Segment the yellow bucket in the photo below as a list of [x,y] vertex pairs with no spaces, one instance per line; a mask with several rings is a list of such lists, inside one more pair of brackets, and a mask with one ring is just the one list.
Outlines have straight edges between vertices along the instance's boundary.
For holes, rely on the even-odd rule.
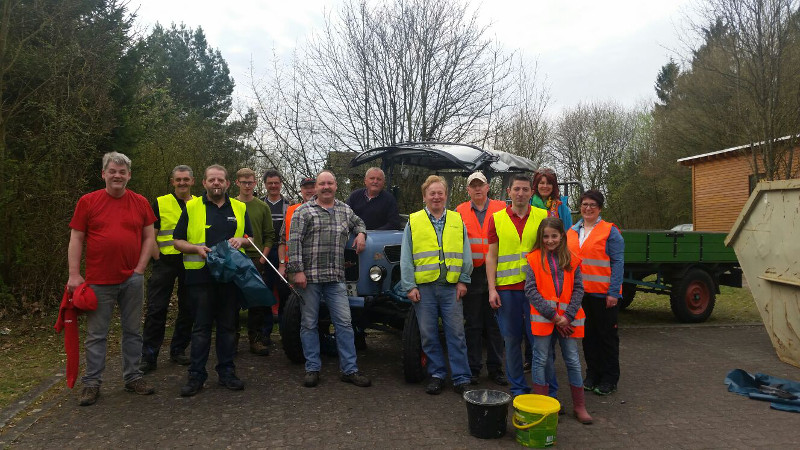
[[560,409],[560,403],[552,397],[533,394],[525,394],[516,396],[513,402],[514,412],[512,421],[516,431],[516,441],[526,447],[543,448],[556,444],[556,435],[558,420],[558,413]]

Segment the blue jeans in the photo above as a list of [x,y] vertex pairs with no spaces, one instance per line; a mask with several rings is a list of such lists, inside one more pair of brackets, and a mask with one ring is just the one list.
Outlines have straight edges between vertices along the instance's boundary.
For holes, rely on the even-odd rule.
[[323,295],[328,308],[335,332],[335,339],[340,361],[340,371],[345,374],[350,374],[358,371],[356,360],[357,360],[349,303],[346,292],[345,284],[341,282],[326,282],[322,283],[308,283],[305,289],[298,289],[304,301],[301,310],[301,327],[300,334],[304,356],[306,360],[305,366],[306,372],[320,371],[321,367],[319,331],[318,330],[319,308]]
[[534,384],[546,385],[546,365],[552,359],[547,356],[555,341],[557,340],[561,348],[561,352],[567,369],[568,378],[570,385],[577,387],[582,387],[583,383],[582,372],[578,350],[578,339],[561,336],[555,328],[553,334],[546,336],[534,336],[534,357],[532,371]]
[[112,285],[90,285],[98,300],[97,310],[86,312],[87,320],[85,346],[86,369],[81,381],[87,387],[99,387],[102,381],[102,374],[105,368],[107,345],[107,338],[114,305],[119,303],[122,332],[122,339],[121,346],[123,362],[123,379],[126,384],[142,377],[142,373],[139,367],[142,344],[142,337],[140,329],[144,295],[144,280],[142,275],[133,273],[129,278],[120,284]]
[[[511,386],[510,390],[513,395],[529,394],[531,389],[525,377],[523,368],[524,360],[522,345],[524,339],[532,339],[530,317],[530,304],[522,290],[498,290],[502,306],[496,310],[496,316],[505,345],[506,373]],[[557,386],[554,366],[550,357],[550,363],[546,369],[547,378],[553,385]],[[536,357],[536,352],[534,348],[534,360]],[[552,397],[556,392],[550,391]]]
[[233,283],[221,283],[214,282],[186,286],[195,319],[195,323],[192,330],[189,375],[189,379],[196,379],[204,382],[207,378],[206,364],[208,360],[211,344],[212,325],[216,324],[216,353],[218,362],[215,368],[220,378],[224,379],[236,373],[233,359],[235,348],[235,337],[238,314],[239,310],[238,289]]
[[456,298],[456,284],[445,284],[428,283],[418,286],[421,301],[413,304],[420,329],[422,348],[428,359],[428,373],[435,378],[445,379],[447,375],[447,370],[439,337],[438,328],[439,317],[441,316],[444,330],[453,385],[469,383],[471,375],[471,371],[468,363],[464,324],[463,308],[460,300]]

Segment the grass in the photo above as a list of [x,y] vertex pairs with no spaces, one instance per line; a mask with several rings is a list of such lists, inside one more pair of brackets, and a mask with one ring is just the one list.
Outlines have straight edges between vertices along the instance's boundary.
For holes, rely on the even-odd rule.
[[[750,290],[746,288],[733,288],[722,285],[721,293],[717,295],[715,307],[710,317],[704,324],[717,325],[761,322],[761,318]],[[671,311],[669,297],[665,295],[660,295],[645,293],[637,293],[631,305],[625,310],[620,313],[619,322],[621,326],[661,325],[678,323]]]
[[[3,409],[43,381],[58,373],[63,373],[66,361],[63,345],[63,335],[54,332],[55,313],[44,317],[36,316],[6,317],[0,320],[0,369],[4,375],[0,379],[0,409]],[[706,324],[722,325],[729,324],[762,322],[749,290],[724,287],[717,297],[716,307]],[[628,309],[619,313],[621,326],[673,325],[678,323],[671,313],[668,296],[638,293]],[[108,351],[110,358],[118,354],[120,337],[118,312],[116,309],[109,337]],[[81,318],[81,344],[84,336],[85,318]],[[171,308],[168,324],[172,323],[175,308]],[[82,345],[80,351],[83,359],[84,351]],[[171,335],[168,329],[167,336]]]

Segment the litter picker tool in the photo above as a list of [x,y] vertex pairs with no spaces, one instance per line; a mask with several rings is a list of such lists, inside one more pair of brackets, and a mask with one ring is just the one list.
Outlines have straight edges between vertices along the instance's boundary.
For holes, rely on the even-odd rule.
[[278,270],[257,246],[252,239],[246,233],[244,236],[251,244],[261,256],[265,259],[266,263],[270,266],[279,277],[289,288],[302,302],[303,298],[298,291],[294,288],[292,284],[287,281],[284,277]]

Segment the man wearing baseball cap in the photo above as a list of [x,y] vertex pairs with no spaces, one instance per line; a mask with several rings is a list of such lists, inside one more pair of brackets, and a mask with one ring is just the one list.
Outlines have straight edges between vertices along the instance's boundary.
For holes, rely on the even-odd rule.
[[465,321],[465,330],[468,360],[471,371],[471,384],[477,384],[482,367],[483,332],[486,331],[486,346],[487,350],[486,363],[489,378],[498,385],[505,386],[508,382],[502,370],[504,342],[492,309],[488,301],[488,285],[486,273],[485,258],[488,248],[488,217],[498,211],[505,209],[505,202],[488,198],[489,184],[483,172],[476,171],[467,178],[467,190],[470,200],[457,206],[455,211],[459,212],[466,227],[471,247],[473,263],[472,281],[466,295],[462,298]]

